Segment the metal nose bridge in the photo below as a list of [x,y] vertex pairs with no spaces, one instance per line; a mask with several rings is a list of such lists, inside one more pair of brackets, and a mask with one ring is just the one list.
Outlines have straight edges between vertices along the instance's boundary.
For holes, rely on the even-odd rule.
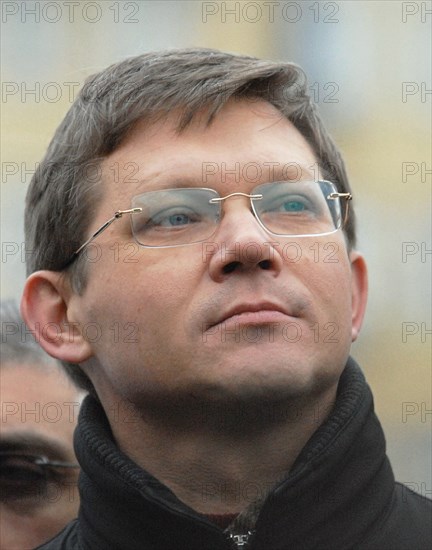
[[252,200],[260,200],[264,197],[263,196],[262,194],[256,194],[252,195],[240,192],[235,192],[223,197],[212,198],[209,202],[212,204],[219,202],[221,202],[233,196],[243,196],[251,199]]
[[250,199],[251,209],[252,214],[254,217],[256,222],[264,229],[267,229],[263,225],[256,212],[252,204],[252,200],[263,200],[263,194],[248,194],[240,192],[235,192],[223,197],[216,197],[209,200],[209,203],[214,204],[220,204],[227,199],[234,196],[240,196],[245,197]]

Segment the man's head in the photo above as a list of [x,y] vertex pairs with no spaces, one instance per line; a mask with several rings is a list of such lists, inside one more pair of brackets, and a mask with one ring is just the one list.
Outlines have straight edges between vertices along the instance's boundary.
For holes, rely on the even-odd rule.
[[[251,194],[257,185],[277,180],[308,181],[331,180],[339,192],[350,192],[342,159],[324,128],[309,97],[304,73],[294,64],[269,62],[207,50],[187,50],[144,55],[118,64],[89,79],[53,139],[46,157],[32,181],[27,200],[26,233],[31,255],[28,271],[46,270],[29,278],[23,300],[23,311],[30,323],[52,324],[41,344],[67,364],[80,363],[101,397],[160,403],[163,394],[179,401],[201,392],[209,398],[231,393],[275,395],[275,389],[285,392],[312,391],[328,376],[327,384],[336,380],[361,325],[365,299],[365,268],[361,257],[351,250],[355,240],[352,208],[345,229],[325,236],[291,238],[266,232],[252,215],[250,199],[240,195],[223,200],[221,224],[210,240],[213,247],[204,248],[203,243],[173,248],[141,248],[134,244],[130,226],[124,218],[110,225],[97,239],[96,259],[81,253],[60,277],[59,273],[80,246],[118,210],[130,209],[133,197],[149,191],[181,187],[213,188],[222,198],[232,193]],[[254,310],[257,315],[247,318],[241,315]],[[83,371],[70,366],[77,378]],[[246,254],[253,244],[257,254]],[[240,342],[234,332],[240,328]]]
[[72,437],[82,396],[80,390],[72,384],[57,361],[48,356],[36,343],[20,318],[14,302],[1,302],[1,368],[0,372],[1,386],[0,493],[0,546],[6,550],[15,550],[33,547],[52,537],[77,515],[79,500],[76,486],[78,470],[72,443]]

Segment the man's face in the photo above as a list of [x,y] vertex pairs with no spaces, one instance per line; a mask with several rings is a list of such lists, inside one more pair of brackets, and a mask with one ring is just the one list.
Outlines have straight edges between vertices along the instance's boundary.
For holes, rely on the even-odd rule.
[[[210,400],[249,399],[315,394],[336,384],[359,324],[352,329],[352,279],[351,264],[342,232],[324,236],[296,238],[280,237],[267,233],[254,219],[248,198],[235,195],[222,203],[223,217],[217,232],[206,242],[181,247],[152,249],[140,247],[133,240],[129,221],[124,218],[116,222],[96,240],[89,256],[98,259],[88,264],[88,283],[82,296],[74,295],[69,304],[70,317],[86,329],[93,357],[84,367],[104,400],[116,396],[140,404],[181,398]],[[145,192],[176,187],[205,187],[214,189],[222,196],[239,192],[248,194],[258,184],[281,179],[317,180],[317,161],[309,145],[292,123],[266,102],[231,101],[219,113],[209,127],[199,118],[180,135],[175,130],[177,120],[173,117],[153,125],[139,124],[117,150],[103,162],[106,189],[89,231],[89,235],[118,210],[130,208],[132,197]]]
[[[54,536],[71,520],[77,515],[79,500],[76,484],[79,470],[75,468],[46,468],[42,470],[21,458],[25,455],[44,456],[51,461],[58,461],[77,464],[71,440],[76,423],[79,401],[77,391],[58,370],[12,363],[1,368],[1,430],[0,449],[2,456],[0,511],[0,547],[5,550],[20,550],[37,546]],[[5,452],[10,456],[5,463]]]

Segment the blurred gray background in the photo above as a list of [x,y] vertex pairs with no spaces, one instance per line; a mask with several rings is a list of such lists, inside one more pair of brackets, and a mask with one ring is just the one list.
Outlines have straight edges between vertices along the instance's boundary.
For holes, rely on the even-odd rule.
[[19,297],[25,280],[23,257],[23,211],[26,189],[36,164],[41,158],[54,131],[86,77],[116,61],[154,49],[202,46],[299,63],[308,74],[310,89],[331,132],[344,153],[354,191],[359,223],[359,248],[369,261],[370,297],[364,330],[352,353],[360,361],[374,393],[377,410],[386,431],[389,452],[397,478],[419,492],[431,494],[431,332],[431,252],[431,87],[431,38],[432,2],[387,1],[291,2],[110,1],[95,2],[2,1],[2,66],[1,297]]

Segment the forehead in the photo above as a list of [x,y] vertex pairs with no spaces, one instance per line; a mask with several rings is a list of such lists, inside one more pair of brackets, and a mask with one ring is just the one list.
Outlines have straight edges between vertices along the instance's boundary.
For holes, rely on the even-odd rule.
[[[205,112],[197,114],[188,127],[179,133],[178,129],[179,113],[175,113],[160,121],[150,125],[144,121],[139,122],[132,130],[120,147],[103,162],[105,179],[109,181],[116,194],[132,196],[139,193],[177,183],[175,179],[181,179],[185,184],[206,186],[226,182],[242,183],[241,179],[247,180],[243,173],[245,165],[252,172],[262,171],[261,181],[254,180],[255,184],[272,180],[271,174],[289,173],[298,172],[297,167],[302,167],[304,171],[310,167],[313,175],[316,159],[310,145],[293,124],[284,115],[268,102],[257,100],[230,100],[208,125]],[[202,177],[211,173],[211,181],[202,182]]]

